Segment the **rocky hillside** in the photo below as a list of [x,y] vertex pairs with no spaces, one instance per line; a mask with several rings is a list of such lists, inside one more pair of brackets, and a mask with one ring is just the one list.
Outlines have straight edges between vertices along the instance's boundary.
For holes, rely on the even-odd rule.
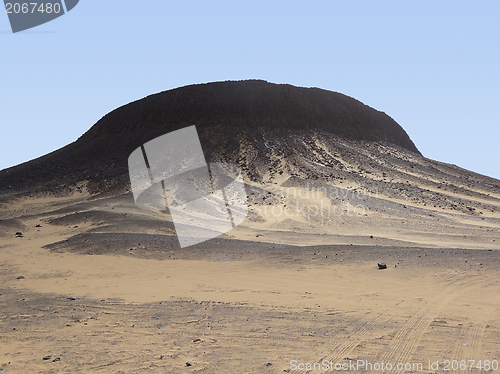
[[[223,160],[238,163],[245,169],[247,177],[256,180],[262,179],[268,166],[276,173],[304,169],[307,164],[320,162],[323,166],[319,175],[340,176],[345,171],[338,155],[319,150],[321,143],[335,143],[337,139],[349,141],[384,144],[396,147],[414,155],[421,155],[404,130],[389,116],[345,95],[316,88],[302,88],[289,85],[280,85],[257,80],[210,83],[183,87],[152,95],[119,108],[107,114],[74,143],[47,155],[15,167],[0,171],[0,193],[36,191],[55,191],[84,182],[92,192],[128,188],[127,161],[129,154],[140,145],[158,136],[187,126],[196,125],[207,160]],[[300,160],[296,153],[300,148]]]

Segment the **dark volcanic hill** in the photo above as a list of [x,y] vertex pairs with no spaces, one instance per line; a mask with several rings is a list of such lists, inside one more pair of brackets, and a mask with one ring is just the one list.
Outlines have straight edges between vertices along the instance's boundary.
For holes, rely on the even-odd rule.
[[[289,85],[274,84],[258,80],[221,82],[187,86],[152,95],[119,108],[106,115],[74,143],[40,158],[0,172],[0,191],[9,187],[18,192],[32,190],[51,190],[72,185],[84,180],[89,181],[89,186],[102,190],[108,187],[122,187],[128,184],[127,171],[127,160],[130,153],[142,144],[158,136],[187,126],[196,125],[208,161],[221,160],[236,162],[242,165],[250,178],[257,179],[261,178],[254,162],[265,165],[268,151],[265,144],[281,142],[277,156],[293,155],[300,144],[292,145],[290,137],[313,135],[323,138],[336,138],[353,141],[375,142],[393,145],[414,153],[420,153],[403,129],[389,116],[345,95],[316,88],[302,88]],[[246,150],[253,149],[245,157],[242,144]]]
[[[159,136],[192,125],[196,126],[207,162],[230,162],[240,166],[245,182],[249,208],[255,209],[247,222],[269,223],[264,208],[271,206],[295,211],[300,217],[283,223],[285,231],[293,230],[311,231],[309,224],[342,233],[379,232],[385,227],[387,238],[401,238],[400,225],[412,222],[412,241],[421,242],[429,230],[464,235],[463,227],[455,227],[457,219],[471,218],[472,225],[481,224],[497,225],[500,212],[500,181],[422,156],[404,130],[389,116],[344,95],[315,88],[301,88],[258,81],[240,81],[203,84],[184,87],[156,94],[118,108],[105,116],[76,141],[50,154],[0,172],[0,207],[6,212],[3,217],[15,217],[17,211],[11,203],[19,197],[47,192],[54,194],[56,205],[62,204],[61,195],[89,198],[105,213],[93,212],[95,221],[102,223],[116,220],[121,225],[122,213],[136,214],[128,171],[128,157],[139,146]],[[295,202],[295,191],[321,192],[330,205],[344,209],[360,206],[367,212],[361,220],[354,216],[331,216],[328,209],[311,196]],[[320,204],[322,215],[304,218],[300,206],[309,199],[308,205]],[[108,213],[105,201],[117,198],[127,205]],[[496,226],[484,226],[481,233],[472,235],[476,242]],[[86,213],[79,216],[84,224],[90,216]],[[453,239],[454,243],[462,243],[463,236]],[[80,226],[78,219],[70,224]],[[91,195],[73,193],[86,191]],[[159,216],[149,217],[155,221]]]
[[266,130],[305,131],[322,131],[351,140],[384,141],[400,146],[414,152],[418,150],[403,129],[391,118],[384,113],[375,110],[354,99],[342,94],[314,88],[302,88],[289,85],[279,85],[261,81],[232,81],[189,86],[160,93],[129,104],[108,114],[89,130],[80,140],[86,142],[102,139],[108,140],[121,135],[129,136],[137,131],[147,134],[146,139],[187,126],[196,125],[200,132],[224,129],[224,131],[236,132]]

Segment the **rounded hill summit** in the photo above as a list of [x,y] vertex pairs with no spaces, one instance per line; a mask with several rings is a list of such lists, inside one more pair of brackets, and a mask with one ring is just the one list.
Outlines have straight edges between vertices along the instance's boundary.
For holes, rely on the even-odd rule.
[[[356,141],[386,144],[420,156],[420,153],[403,128],[390,117],[346,95],[317,88],[303,88],[285,84],[275,84],[260,80],[246,80],[208,83],[186,86],[151,95],[113,110],[102,118],[75,142],[42,157],[0,172],[0,177],[5,182],[0,189],[9,186],[19,191],[40,190],[51,190],[60,186],[71,186],[83,181],[90,181],[101,190],[111,186],[125,187],[129,185],[127,160],[132,151],[154,138],[185,127],[195,125],[207,162],[224,161],[239,164],[251,179],[260,180],[271,163],[274,172],[279,173],[281,168],[295,169],[308,168],[310,163],[323,164],[326,168],[321,173],[334,174],[337,161],[333,155],[336,141]],[[317,145],[325,140],[330,145]]]

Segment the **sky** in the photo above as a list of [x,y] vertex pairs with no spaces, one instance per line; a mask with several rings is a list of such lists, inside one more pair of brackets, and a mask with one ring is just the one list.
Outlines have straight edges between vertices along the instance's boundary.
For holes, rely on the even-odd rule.
[[461,1],[307,1],[144,1],[138,2],[80,0],[79,4],[67,14],[39,27],[13,34],[6,13],[0,14],[0,170],[41,156],[76,140],[104,115],[116,108],[151,94],[190,84],[229,80],[258,79],[307,87],[317,87],[349,95],[391,116],[404,128],[424,156],[500,179],[500,3],[496,1],[469,2]]

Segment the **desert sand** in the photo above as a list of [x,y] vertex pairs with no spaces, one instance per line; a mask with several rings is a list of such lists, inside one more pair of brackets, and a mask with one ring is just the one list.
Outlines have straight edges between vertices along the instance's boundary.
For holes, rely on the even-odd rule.
[[[416,364],[411,370],[388,369],[383,372],[443,372],[447,360],[497,360],[500,356],[500,298],[498,218],[493,216],[484,221],[464,214],[442,219],[455,220],[455,232],[437,227],[423,234],[421,220],[406,217],[405,231],[391,226],[376,212],[360,217],[328,217],[338,225],[321,223],[318,217],[255,214],[228,234],[193,247],[179,249],[168,214],[141,210],[135,207],[130,193],[109,198],[94,198],[85,192],[76,192],[63,197],[25,197],[4,203],[0,259],[2,328],[0,366],[6,372],[108,372],[112,373],[167,372],[247,373],[260,372],[302,372],[300,364],[330,362],[341,364],[361,360],[371,363]],[[301,203],[320,203],[322,197],[303,190]],[[377,269],[379,260],[388,264],[387,270]],[[429,363],[439,362],[439,370],[429,370]],[[268,188],[276,195],[277,191],[274,184]]]

